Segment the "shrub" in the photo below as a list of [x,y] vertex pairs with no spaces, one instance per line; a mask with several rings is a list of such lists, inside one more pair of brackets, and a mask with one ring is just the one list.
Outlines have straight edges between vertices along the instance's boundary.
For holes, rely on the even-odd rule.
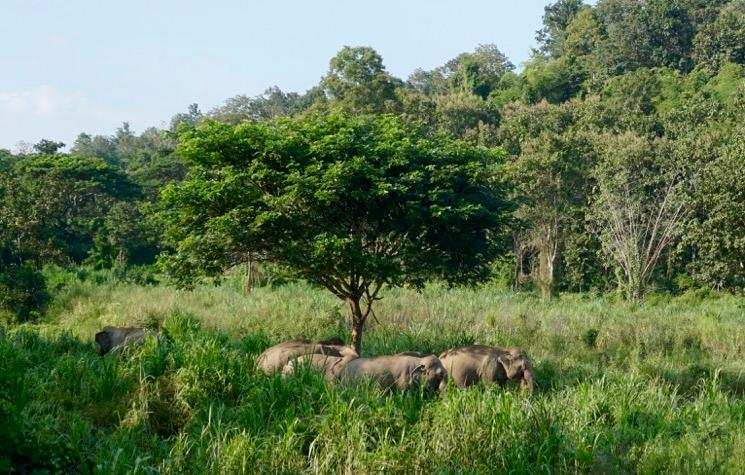
[[30,264],[7,266],[0,274],[0,308],[8,311],[20,322],[25,322],[38,315],[45,309],[51,298],[47,290],[46,283],[44,277],[36,267]]

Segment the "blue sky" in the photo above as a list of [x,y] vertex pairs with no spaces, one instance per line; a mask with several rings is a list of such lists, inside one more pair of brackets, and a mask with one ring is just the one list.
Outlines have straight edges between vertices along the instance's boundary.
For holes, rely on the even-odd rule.
[[326,73],[329,59],[343,46],[373,46],[382,56],[389,72],[404,79],[417,67],[430,69],[482,43],[495,43],[517,66],[528,58],[547,0],[498,1],[384,0],[363,3],[337,0],[256,2],[232,0],[195,1],[155,0],[3,0],[0,44],[0,148],[15,149],[19,141],[35,143],[42,137],[71,144],[79,132],[110,135],[126,120],[137,133],[149,126],[164,126],[174,113],[185,111],[189,104],[196,102],[204,112],[239,94],[257,95],[273,84],[286,91],[306,91]]

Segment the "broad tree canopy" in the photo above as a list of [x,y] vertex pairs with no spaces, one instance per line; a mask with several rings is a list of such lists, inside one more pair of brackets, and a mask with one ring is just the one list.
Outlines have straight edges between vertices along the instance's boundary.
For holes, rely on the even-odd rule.
[[182,284],[189,285],[199,276],[216,275],[254,255],[288,266],[301,277],[324,286],[349,305],[354,324],[352,343],[359,349],[362,327],[382,287],[407,285],[418,287],[433,276],[453,284],[480,281],[488,276],[491,263],[497,255],[509,211],[496,172],[502,153],[433,135],[391,116],[368,116],[312,115],[300,118],[233,125],[211,122],[182,132],[181,154],[192,164],[186,181],[169,187],[163,192],[164,218],[175,251],[165,258],[166,267]]

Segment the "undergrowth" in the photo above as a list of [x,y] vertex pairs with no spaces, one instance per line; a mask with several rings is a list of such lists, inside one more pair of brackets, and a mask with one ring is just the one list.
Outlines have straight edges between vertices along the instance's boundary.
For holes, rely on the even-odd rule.
[[[320,375],[304,369],[289,379],[255,373],[254,360],[264,348],[287,337],[348,336],[342,305],[323,291],[300,283],[255,290],[247,296],[235,281],[186,293],[159,286],[77,281],[64,284],[46,322],[0,328],[0,472],[75,473],[592,473],[745,473],[745,300],[727,295],[660,297],[640,306],[583,295],[566,295],[547,303],[529,294],[512,294],[493,288],[447,290],[433,285],[420,294],[404,290],[387,292],[363,340],[363,353],[373,355],[413,349],[438,352],[456,345],[475,343],[522,346],[532,357],[539,389],[535,397],[522,396],[516,387],[479,386],[465,391],[453,388],[432,397],[418,392],[382,394],[372,386],[344,387],[325,383]],[[146,325],[160,330],[160,337],[115,355],[96,356],[92,334],[105,325]]]

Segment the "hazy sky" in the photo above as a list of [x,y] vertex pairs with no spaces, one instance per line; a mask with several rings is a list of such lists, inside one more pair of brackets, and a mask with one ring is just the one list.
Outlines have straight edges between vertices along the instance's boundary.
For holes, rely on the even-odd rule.
[[229,0],[196,1],[186,0],[2,0],[0,38],[0,148],[14,148],[20,140],[35,144],[41,137],[72,144],[78,133],[111,134],[126,120],[137,133],[149,126],[160,126],[195,101],[204,112],[237,94],[256,95],[275,84],[285,91],[303,92],[318,82],[328,69],[328,61],[343,46],[371,46],[381,54],[389,72],[404,79],[417,67],[430,69],[482,43],[495,43],[517,66],[528,58],[547,0],[498,1],[380,0],[367,2],[279,0],[264,2]]

